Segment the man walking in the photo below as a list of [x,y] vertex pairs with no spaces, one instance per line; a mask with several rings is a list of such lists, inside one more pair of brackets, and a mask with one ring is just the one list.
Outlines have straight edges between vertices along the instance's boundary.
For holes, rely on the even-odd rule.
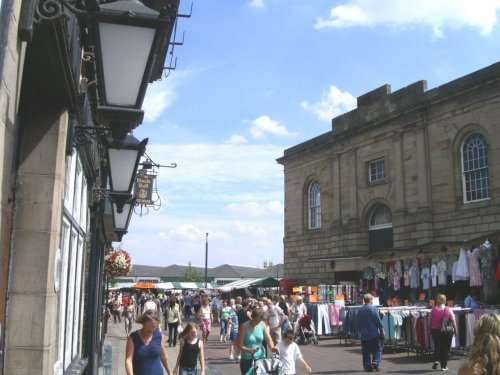
[[277,305],[277,301],[279,301],[279,297],[275,296],[276,299],[273,301],[270,299],[267,300],[267,304],[268,308],[264,314],[264,319],[268,324],[271,337],[275,345],[281,342],[282,338],[281,331],[281,327],[284,321],[284,314],[282,309]]
[[363,297],[364,304],[358,313],[358,324],[361,341],[363,360],[363,366],[366,372],[379,371],[382,351],[381,342],[385,338],[385,334],[379,312],[372,304],[373,298],[372,294],[365,294]]

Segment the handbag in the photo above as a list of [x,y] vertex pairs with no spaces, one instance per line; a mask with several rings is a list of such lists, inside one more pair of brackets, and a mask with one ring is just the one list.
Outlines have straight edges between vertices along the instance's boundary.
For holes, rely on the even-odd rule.
[[445,307],[443,314],[443,319],[442,317],[440,332],[448,334],[454,334],[454,327],[453,323],[451,319],[446,318],[446,309]]

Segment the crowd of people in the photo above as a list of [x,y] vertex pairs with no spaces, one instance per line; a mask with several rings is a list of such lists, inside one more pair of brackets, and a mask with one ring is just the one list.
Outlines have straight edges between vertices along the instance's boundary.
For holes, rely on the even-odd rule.
[[[126,336],[128,336],[126,354],[126,374],[162,374],[162,363],[168,374],[190,375],[197,374],[197,363],[199,362],[200,374],[205,375],[204,347],[212,330],[212,322],[218,322],[220,327],[220,343],[228,343],[228,359],[239,363],[242,374],[246,374],[252,366],[253,360],[264,358],[272,352],[279,354],[284,364],[287,374],[295,374],[295,360],[299,361],[307,371],[312,372],[294,341],[298,320],[308,312],[302,298],[295,300],[279,296],[258,299],[237,297],[226,299],[218,295],[204,295],[185,293],[158,295],[148,292],[137,295],[119,292],[110,294],[106,309],[110,321],[119,324],[124,320]],[[166,350],[167,342],[169,347],[175,347],[179,342],[179,354],[174,369],[169,368]],[[141,329],[132,333],[132,325],[134,321],[143,325]],[[160,333],[165,330],[165,336]]]
[[[205,374],[204,348],[212,329],[212,323],[218,322],[220,327],[218,334],[221,343],[228,343],[228,358],[239,363],[241,375],[249,374],[255,360],[263,359],[275,353],[279,356],[287,374],[295,374],[295,361],[299,362],[311,374],[311,369],[303,357],[295,341],[299,319],[307,314],[307,308],[300,297],[294,300],[279,296],[258,299],[237,297],[225,299],[217,295],[176,294],[157,296],[151,293],[144,293],[139,296],[114,294],[107,303],[108,318],[118,324],[124,319],[127,337],[126,362],[127,375],[150,374],[163,374],[162,363],[169,375],[198,375],[198,363],[201,375]],[[478,321],[476,337],[470,351],[470,361],[460,369],[459,374],[500,375],[500,319],[498,315],[488,313]],[[373,295],[367,294],[362,297],[364,305],[358,313],[358,321],[360,329],[363,368],[368,372],[379,371],[382,360],[382,345],[385,334],[378,310],[372,306]],[[448,371],[447,363],[451,340],[456,327],[453,311],[446,307],[446,296],[439,294],[435,305],[431,310],[428,329],[434,343],[434,351],[432,369],[436,370],[439,365],[442,371]],[[179,353],[173,369],[169,368],[166,347],[179,345]],[[449,332],[442,331],[443,320],[449,320],[453,330]],[[142,324],[142,329],[132,332],[132,325],[133,321]],[[161,328],[169,334],[162,335]]]

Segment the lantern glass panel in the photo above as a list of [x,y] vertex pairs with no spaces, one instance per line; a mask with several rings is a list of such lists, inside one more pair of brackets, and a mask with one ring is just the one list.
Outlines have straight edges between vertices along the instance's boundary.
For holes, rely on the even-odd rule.
[[156,30],[151,28],[107,23],[100,23],[99,27],[105,92],[107,105],[126,106],[135,106],[139,95],[139,92],[154,39]]
[[130,192],[132,184],[132,181],[135,176],[139,154],[140,150],[121,149],[109,148],[108,151],[111,179],[111,190],[115,192]]
[[133,209],[133,205],[129,203],[124,204],[123,209],[124,210],[120,213],[118,212],[118,208],[116,203],[113,203],[113,207],[114,223],[115,228],[113,229],[120,231],[126,231],[128,227],[132,209]]

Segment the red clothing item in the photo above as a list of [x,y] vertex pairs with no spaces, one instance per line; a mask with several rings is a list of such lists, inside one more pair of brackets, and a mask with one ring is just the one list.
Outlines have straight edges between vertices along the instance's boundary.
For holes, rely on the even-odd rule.
[[123,306],[128,306],[129,301],[129,297],[127,296],[128,297],[124,297],[123,296],[122,301]]
[[500,259],[497,263],[496,277],[496,281],[500,282]]

